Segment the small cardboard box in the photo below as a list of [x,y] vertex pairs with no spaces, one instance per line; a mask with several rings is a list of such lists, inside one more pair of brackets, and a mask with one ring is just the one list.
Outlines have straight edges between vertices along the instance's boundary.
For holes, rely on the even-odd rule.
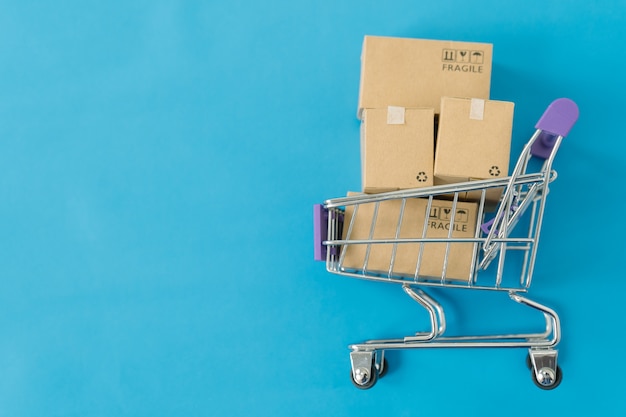
[[361,72],[358,111],[357,115],[360,119],[364,108],[384,108],[391,106],[435,108],[435,114],[439,113],[440,100],[442,96],[474,97],[488,99],[490,91],[493,44],[385,37],[365,36],[361,56]]
[[[372,238],[370,234],[375,210],[375,203],[360,204],[349,236],[347,234],[351,220],[354,215],[354,206],[347,206],[345,214],[343,238],[352,240],[361,239],[395,239],[402,205],[401,200],[387,200],[379,203]],[[425,219],[429,200],[416,198],[406,200],[398,238],[422,238],[425,222],[427,227],[426,238],[448,238],[452,207],[452,202],[443,200],[433,200],[427,220]],[[371,244],[366,266],[364,265],[368,248],[367,244],[353,244],[344,246],[345,253],[342,266],[343,270],[364,270],[384,274],[390,271],[394,244]],[[470,242],[455,242],[450,244],[446,273],[446,279],[455,280],[469,280],[471,265],[476,245]],[[441,278],[447,243],[429,242],[423,244],[419,273],[419,277]],[[421,243],[400,243],[395,246],[395,255],[393,265],[393,275],[415,277]],[[476,203],[457,202],[452,238],[475,238],[478,208]]]
[[433,185],[434,137],[434,109],[391,107],[382,109],[364,109],[361,128],[361,145],[362,183],[363,191],[367,193],[373,193],[403,189],[415,188]]
[[[436,185],[449,184],[473,180],[503,177],[508,175],[514,107],[514,103],[510,102],[478,99],[443,97],[441,101],[441,111],[437,136],[434,172]],[[489,206],[493,207],[500,197],[502,189],[490,189],[487,193],[486,200]],[[479,200],[481,192],[473,192],[459,197],[471,200]]]

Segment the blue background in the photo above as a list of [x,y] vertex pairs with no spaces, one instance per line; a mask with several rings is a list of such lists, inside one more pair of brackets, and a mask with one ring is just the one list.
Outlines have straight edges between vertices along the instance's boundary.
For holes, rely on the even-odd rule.
[[[0,416],[235,416],[524,415],[535,413],[625,415],[624,264],[623,177],[626,14],[625,1],[393,1],[181,1],[141,0],[103,2],[70,0],[61,2],[0,1],[0,406]],[[513,157],[533,131],[534,122],[553,98],[570,97],[580,105],[581,117],[554,163],[560,177],[551,189],[531,296],[559,311],[564,329],[559,359],[565,377],[559,389],[546,392],[534,387],[524,363],[524,350],[421,350],[389,353],[390,373],[371,391],[354,390],[349,380],[348,344],[370,338],[405,336],[428,325],[424,313],[396,286],[333,276],[312,259],[312,204],[359,188],[359,125],[356,117],[361,45],[364,34],[493,42],[492,98],[516,102]],[[504,294],[435,290],[447,309],[450,328],[475,332],[533,329],[542,319],[517,309]]]

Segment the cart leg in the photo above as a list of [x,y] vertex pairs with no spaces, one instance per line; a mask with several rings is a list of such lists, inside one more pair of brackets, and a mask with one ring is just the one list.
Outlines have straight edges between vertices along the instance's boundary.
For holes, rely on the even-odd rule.
[[424,308],[426,309],[429,314],[431,326],[431,330],[428,332],[417,332],[414,337],[405,338],[406,341],[430,341],[442,335],[446,329],[445,315],[443,309],[439,303],[420,289],[414,290],[408,285],[403,285],[403,291]]
[[[540,347],[544,349],[552,349],[556,347],[560,340],[561,335],[560,320],[558,314],[553,309],[524,297],[523,297],[516,293],[510,291],[509,295],[511,299],[523,305],[530,307],[543,313],[545,320],[545,333],[540,337],[527,339],[532,342],[531,346]],[[542,346],[538,346],[540,342]]]
[[560,384],[562,377],[562,373],[560,368],[557,363],[558,352],[554,349],[542,349],[530,348],[528,356],[532,379],[539,388],[546,390],[550,390],[555,388]]

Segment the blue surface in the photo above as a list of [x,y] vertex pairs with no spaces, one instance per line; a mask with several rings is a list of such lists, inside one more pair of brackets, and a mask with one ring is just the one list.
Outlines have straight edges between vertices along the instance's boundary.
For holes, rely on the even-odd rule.
[[[136,0],[104,2],[0,1],[0,217],[0,416],[293,416],[526,415],[533,413],[626,415],[624,274],[623,169],[626,163],[623,119],[625,80],[626,4],[622,1],[440,1],[436,2],[384,1],[177,2]],[[549,198],[532,296],[553,306],[562,315],[563,333],[559,359],[565,376],[559,389],[546,393],[533,386],[524,363],[524,350],[429,350],[389,353],[390,373],[372,391],[358,392],[349,381],[348,344],[370,338],[403,336],[426,326],[426,317],[398,287],[333,276],[312,260],[312,205],[359,187],[359,125],[355,118],[362,38],[366,34],[493,42],[492,98],[516,101],[513,152],[518,153],[546,105],[556,97],[570,97],[578,103],[582,116],[563,146],[555,165],[560,175]],[[450,325],[468,331],[513,330],[537,323],[498,294],[437,291],[448,308]]]

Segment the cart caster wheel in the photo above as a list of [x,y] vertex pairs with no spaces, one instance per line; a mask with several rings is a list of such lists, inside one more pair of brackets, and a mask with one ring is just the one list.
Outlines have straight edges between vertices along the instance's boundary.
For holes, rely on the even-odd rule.
[[562,372],[561,368],[557,364],[556,371],[552,369],[548,368],[544,368],[543,373],[540,369],[541,381],[538,380],[533,368],[532,361],[529,353],[526,357],[526,367],[530,370],[532,379],[536,386],[544,390],[550,390],[554,389],[561,383],[562,379]]
[[531,370],[531,377],[536,386],[544,390],[550,390],[554,389],[561,383],[562,379],[562,373],[561,368],[557,365],[556,371],[548,368],[542,368],[539,372],[542,380],[538,380],[536,374],[532,368]]
[[[372,388],[376,383],[379,376],[378,371],[373,363],[371,369],[375,371],[371,373],[369,369],[363,368],[357,368],[354,373],[351,369],[350,374],[351,380],[354,386],[359,389],[366,390]],[[383,375],[384,371],[385,366],[383,366]]]

